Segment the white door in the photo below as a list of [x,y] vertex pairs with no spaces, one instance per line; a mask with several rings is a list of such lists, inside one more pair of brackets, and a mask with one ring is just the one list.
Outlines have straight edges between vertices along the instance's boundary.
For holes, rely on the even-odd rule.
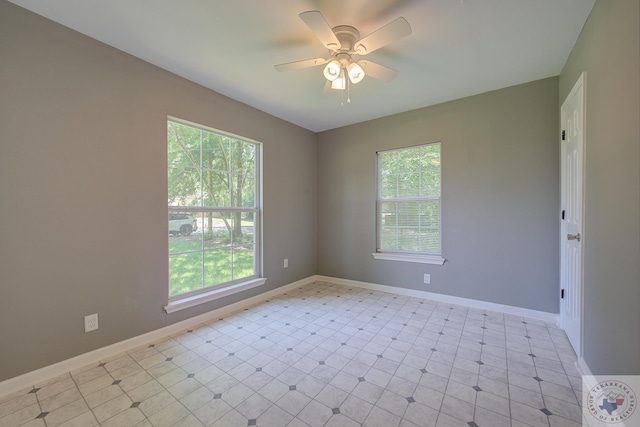
[[578,356],[581,356],[583,289],[583,248],[585,238],[583,231],[583,170],[584,148],[584,116],[585,73],[583,73],[562,105],[561,110],[561,183],[560,270],[560,286],[561,290],[560,311],[561,326],[565,331]]

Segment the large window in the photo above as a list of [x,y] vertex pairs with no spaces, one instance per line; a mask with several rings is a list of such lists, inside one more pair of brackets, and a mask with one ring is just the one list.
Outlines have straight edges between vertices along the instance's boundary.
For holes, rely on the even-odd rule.
[[260,144],[210,129],[173,119],[167,121],[168,171],[169,303],[256,279],[260,276],[260,193]]
[[440,258],[441,252],[441,169],[440,142],[422,145],[378,152],[377,240],[376,258],[385,258],[382,254],[390,254],[388,259],[409,260],[417,262],[444,261]]

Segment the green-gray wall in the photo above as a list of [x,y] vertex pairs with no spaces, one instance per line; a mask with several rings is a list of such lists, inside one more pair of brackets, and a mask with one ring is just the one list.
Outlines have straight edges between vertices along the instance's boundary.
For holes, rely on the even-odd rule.
[[[315,274],[315,187],[316,135],[213,92],[2,0],[0,0],[0,381],[141,334],[236,301]],[[168,260],[166,193],[166,118],[170,115],[261,141],[264,145],[264,269],[267,285],[167,316],[162,307],[167,302]],[[98,312],[100,329],[85,335],[82,316]],[[283,269],[283,258],[289,258],[289,269]]]
[[[416,289],[554,313],[558,312],[559,251],[558,247],[559,211],[558,78],[546,79],[321,133],[318,142],[318,271],[322,275],[379,284]],[[442,245],[445,264],[440,266],[381,260],[371,257],[375,249],[376,151],[436,141],[442,142]],[[431,273],[431,285],[423,284],[423,273]],[[349,108],[357,108],[356,98]]]
[[584,360],[595,374],[640,374],[640,86],[640,2],[636,0],[598,0],[560,76],[560,104],[565,99],[581,73],[586,70],[585,197],[584,236]]
[[[312,133],[220,95],[8,3],[0,0],[0,381],[123,340],[315,274],[430,291],[558,313],[559,106],[582,70],[587,70],[585,265],[585,360],[595,373],[640,373],[640,309],[640,261],[639,8],[637,0],[599,0],[560,77],[551,78],[318,134]],[[166,195],[166,115],[174,116],[264,142],[264,272],[268,280],[266,286],[170,315],[164,314],[167,280]],[[375,260],[375,151],[383,149],[441,140],[443,160],[443,267]],[[98,312],[101,329],[88,335],[83,332],[83,315]],[[432,274],[432,285],[422,284],[423,272]],[[282,258],[289,258],[289,269],[282,269]]]

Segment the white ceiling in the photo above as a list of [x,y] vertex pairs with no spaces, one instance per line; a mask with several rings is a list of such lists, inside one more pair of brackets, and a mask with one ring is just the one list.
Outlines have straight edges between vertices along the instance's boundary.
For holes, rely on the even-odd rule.
[[[16,4],[234,99],[313,131],[322,131],[559,74],[596,0],[212,0],[10,0]],[[342,105],[341,90],[323,95],[324,81],[321,66],[282,73],[274,70],[274,64],[327,56],[327,51],[299,17],[299,12],[319,9],[331,26],[352,25],[364,36],[400,16],[405,17],[412,27],[412,34],[370,54],[367,58],[401,72],[390,84],[368,78],[351,88],[351,103]]]

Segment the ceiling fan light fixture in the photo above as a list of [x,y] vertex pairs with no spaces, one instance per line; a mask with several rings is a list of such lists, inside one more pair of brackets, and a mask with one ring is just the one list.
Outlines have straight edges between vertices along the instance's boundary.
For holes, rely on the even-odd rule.
[[347,70],[349,78],[351,82],[351,83],[356,84],[360,82],[365,77],[365,73],[363,68],[358,64],[356,62],[352,62],[352,63],[348,65]]
[[341,70],[339,76],[332,81],[331,88],[337,90],[345,90],[346,88],[346,79],[344,71],[345,70]]
[[333,82],[338,78],[341,72],[341,65],[338,60],[334,59],[327,64],[324,69],[323,73],[326,79]]

